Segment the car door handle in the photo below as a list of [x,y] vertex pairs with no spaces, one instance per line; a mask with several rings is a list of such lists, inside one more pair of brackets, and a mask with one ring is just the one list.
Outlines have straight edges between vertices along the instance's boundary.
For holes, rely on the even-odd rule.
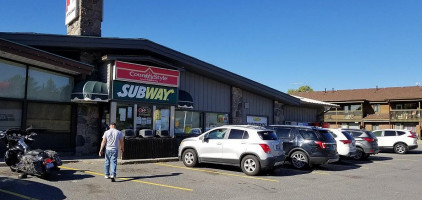
[[246,142],[241,142],[241,144],[246,144]]
[[217,144],[217,145],[221,145],[223,143],[220,142],[218,143]]

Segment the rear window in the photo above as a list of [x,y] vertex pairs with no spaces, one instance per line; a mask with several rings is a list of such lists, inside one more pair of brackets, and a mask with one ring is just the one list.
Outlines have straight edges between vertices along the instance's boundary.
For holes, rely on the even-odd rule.
[[397,131],[397,133],[400,137],[400,135],[403,135],[407,132],[401,131]]
[[349,140],[353,140],[354,139],[350,134],[350,133],[346,131],[342,131],[343,135],[345,135],[345,137]]
[[259,136],[262,140],[278,140],[278,138],[276,134],[272,131],[261,131],[257,132]]
[[306,140],[317,140],[318,138],[314,130],[312,129],[299,129],[299,132],[302,137]]
[[326,141],[332,141],[330,142],[334,141],[334,138],[329,131],[325,130],[318,130],[319,134],[321,135],[323,140]]
[[291,128],[282,128],[278,127],[277,129],[276,127],[276,132],[278,137],[281,138],[290,138],[290,136]]
[[355,137],[364,137],[367,135],[362,132],[358,132],[354,131],[355,132],[351,132],[352,136]]
[[371,132],[369,131],[366,131],[366,134],[370,137],[374,139],[377,137]]

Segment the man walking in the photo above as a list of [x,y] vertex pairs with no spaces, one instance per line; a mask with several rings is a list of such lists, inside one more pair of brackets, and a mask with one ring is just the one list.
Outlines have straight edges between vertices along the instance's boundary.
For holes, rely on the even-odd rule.
[[116,125],[115,123],[111,123],[109,127],[111,128],[105,132],[102,138],[103,138],[101,145],[100,151],[99,152],[99,156],[102,156],[104,147],[106,147],[105,158],[105,166],[104,164],[105,177],[106,179],[111,178],[111,182],[115,182],[117,163],[119,144],[120,142],[120,148],[123,153],[124,148],[124,144],[123,141],[124,141],[122,133],[118,130],[116,129]]

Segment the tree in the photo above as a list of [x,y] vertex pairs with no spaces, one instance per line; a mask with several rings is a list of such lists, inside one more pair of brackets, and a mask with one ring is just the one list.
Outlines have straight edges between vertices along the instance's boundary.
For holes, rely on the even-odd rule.
[[308,85],[303,85],[305,86],[301,86],[297,89],[290,89],[288,90],[288,94],[290,94],[298,92],[311,92],[314,90]]

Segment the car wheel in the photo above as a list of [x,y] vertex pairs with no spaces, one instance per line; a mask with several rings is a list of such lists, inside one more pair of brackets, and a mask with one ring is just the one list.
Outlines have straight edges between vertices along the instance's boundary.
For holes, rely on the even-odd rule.
[[399,154],[403,154],[407,153],[408,149],[407,145],[403,143],[398,143],[394,145],[394,151]]
[[308,166],[308,162],[309,163],[307,155],[303,152],[301,151],[297,151],[293,153],[292,153],[290,157],[293,167],[297,168],[298,169],[302,169]]
[[185,166],[190,167],[195,167],[197,165],[198,161],[197,156],[195,151],[191,149],[187,149],[189,150],[185,150],[183,153],[182,159]]
[[363,160],[365,157],[365,152],[361,149],[357,149],[356,152],[355,156],[353,158],[356,160]]
[[256,156],[251,155],[247,155],[242,159],[241,164],[242,171],[247,175],[254,176],[259,174],[261,169],[260,163],[257,158]]

